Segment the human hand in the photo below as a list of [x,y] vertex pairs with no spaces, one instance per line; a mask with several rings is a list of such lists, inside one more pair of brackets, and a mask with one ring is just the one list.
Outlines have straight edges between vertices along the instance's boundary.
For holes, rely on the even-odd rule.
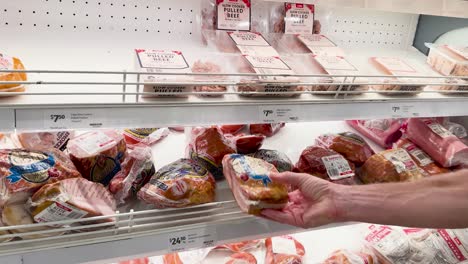
[[298,189],[289,193],[289,203],[281,210],[266,209],[262,210],[261,215],[269,219],[279,222],[300,227],[307,228],[315,227],[339,221],[339,216],[336,204],[336,195],[343,186],[326,181],[308,174],[302,173],[285,172],[281,173],[269,174],[272,181],[291,185]]

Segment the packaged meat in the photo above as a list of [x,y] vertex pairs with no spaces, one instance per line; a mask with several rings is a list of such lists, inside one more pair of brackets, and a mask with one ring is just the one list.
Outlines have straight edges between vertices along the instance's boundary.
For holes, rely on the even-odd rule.
[[293,171],[301,173],[307,173],[320,178],[341,184],[350,185],[356,184],[355,177],[355,165],[333,150],[318,146],[310,146],[301,152],[299,160],[294,167]]
[[427,59],[427,63],[432,66],[435,70],[444,75],[449,76],[449,75],[456,76],[468,76],[468,47],[457,46],[449,45],[439,45],[429,44],[428,46],[430,49],[429,54]]
[[60,131],[56,132],[48,132],[26,133],[20,133],[17,135],[20,142],[23,148],[30,150],[46,150],[51,148],[55,148],[64,151],[67,147],[69,140],[74,137],[74,131]]
[[[181,51],[170,51],[150,49],[135,49],[136,59],[137,63],[136,70],[149,73],[160,73],[157,75],[141,75],[141,82],[145,82],[143,92],[152,94],[143,94],[142,97],[169,97],[173,96],[180,97],[186,97],[189,95],[182,95],[179,93],[184,93],[191,92],[193,88],[189,83],[193,81],[193,77],[186,75],[172,75],[175,74],[187,74],[191,73],[190,67],[184,55]],[[166,83],[174,82],[179,83],[174,85]]]
[[400,148],[406,150],[411,157],[416,163],[423,171],[425,175],[435,175],[449,172],[449,170],[440,166],[425,152],[418,147],[410,140],[406,138],[402,138],[393,144],[394,148]]
[[[85,217],[106,216],[115,214],[116,208],[116,202],[112,195],[102,184],[92,182],[82,178],[64,179],[63,180],[43,186],[35,193],[28,202],[28,207],[35,222],[51,222],[64,220],[79,219]],[[92,222],[105,222],[114,221],[113,216],[105,219]]]
[[[262,34],[270,44],[279,54],[284,55],[307,54],[311,53],[310,49],[301,41],[299,39],[296,34],[288,34],[271,33],[267,34]],[[265,2],[271,4],[273,2]]]
[[442,79],[438,78],[440,79],[433,79],[438,83],[442,83],[441,85],[437,84],[431,85],[429,85],[427,90],[433,90],[437,91],[441,93],[454,94],[460,94],[455,91],[467,91],[468,89],[468,81],[462,79],[454,78],[446,79]]
[[167,254],[162,257],[158,256],[159,257],[151,257],[151,263],[158,264],[195,264],[193,263],[201,264],[206,257],[208,255],[212,248],[203,248],[194,250],[187,251],[183,251],[176,253]]
[[88,132],[71,139],[68,144],[68,150],[72,161],[83,177],[89,180],[107,185],[110,181],[121,169],[121,162],[125,159],[126,144],[123,136],[114,130],[104,130],[102,131],[98,131]]
[[262,241],[260,240],[250,240],[246,241],[243,241],[235,243],[226,244],[219,246],[215,247],[215,249],[225,249],[234,252],[242,252],[254,249],[259,247]]
[[378,144],[380,146],[384,148],[388,148],[402,136],[402,132],[400,130],[402,124],[401,120],[397,119],[376,119],[372,120],[349,120],[345,122],[349,125],[367,138]]
[[289,34],[312,34],[317,31],[318,28],[314,25],[315,6],[311,4],[295,3],[291,3],[287,2],[285,3],[280,3],[276,4],[272,3],[269,3],[270,9],[270,15],[269,22],[270,32],[282,33]]
[[[217,73],[224,74],[231,73],[235,73],[235,69],[231,66],[231,59],[227,56],[218,53],[216,54],[200,54],[198,59],[192,64],[191,69],[192,73],[211,73],[209,74]],[[207,96],[212,97],[217,96],[221,96],[224,94],[218,94],[219,93],[227,91],[227,87],[225,83],[235,84],[239,77],[234,76],[218,75],[208,75],[204,76],[200,75],[193,77],[195,82],[199,82],[214,83],[209,85],[204,84],[196,85],[194,87],[195,92],[201,92],[205,93],[210,92],[216,92],[217,94],[200,94],[200,96]]]
[[452,122],[446,122],[446,123],[442,125],[451,133],[457,137],[461,139],[468,137],[468,134],[466,129],[463,125]]
[[205,0],[201,2],[201,25],[202,29],[209,29],[243,31],[250,31],[251,27],[251,0],[231,0],[227,1],[223,0]]
[[255,158],[261,159],[275,166],[275,167],[279,172],[292,171],[293,169],[293,165],[291,161],[286,154],[283,153],[275,150],[263,149],[261,149],[256,152],[250,155]]
[[173,253],[167,254],[163,256],[163,264],[184,264],[184,263],[181,259],[178,253],[177,252]]
[[123,132],[124,139],[127,144],[132,145],[141,143],[150,146],[161,140],[166,137],[169,133],[169,128],[136,128],[134,129],[125,129]]
[[246,125],[242,124],[240,125],[220,125],[219,127],[221,131],[225,134],[230,134],[234,135],[236,134],[245,128]]
[[253,135],[260,134],[265,136],[270,137],[276,134],[281,128],[285,126],[285,123],[270,123],[266,124],[250,124],[249,127],[250,133]]
[[[26,70],[21,60],[15,57],[11,57],[5,54],[0,53],[0,70]],[[23,72],[0,72],[0,81],[15,81],[22,82],[27,81],[27,74]],[[0,84],[0,92],[25,92],[25,86],[21,84],[12,83],[10,84]]]
[[21,148],[21,144],[18,139],[14,134],[10,134],[0,133],[0,149],[10,149]]
[[[392,57],[371,57],[369,60],[370,65],[372,66],[376,73],[381,75],[398,76],[422,76],[426,75],[426,74],[412,66],[406,61],[400,58]],[[417,93],[423,90],[424,86],[424,82],[428,82],[426,79],[406,77],[390,77],[388,78],[383,78],[379,80],[382,84],[375,85],[371,85],[371,88],[378,91],[399,91],[412,92]],[[390,93],[393,94],[399,94],[397,93]]]
[[150,264],[150,262],[149,258],[145,257],[146,258],[142,258],[130,260],[125,261],[121,261],[117,264]]
[[29,197],[35,191],[45,184],[54,182],[65,179],[79,177],[81,176],[69,158],[63,153],[55,149],[51,149],[46,152],[36,151],[32,151],[21,149],[2,149],[0,152],[0,206],[10,203],[24,203]]
[[155,173],[155,169],[152,158],[151,148],[144,145],[135,145],[130,148],[122,165],[122,169],[118,172],[110,182],[109,186],[109,190],[114,196],[118,204],[123,204],[130,196],[135,196],[142,186],[144,186],[151,178]]
[[345,132],[337,134],[326,134],[319,136],[316,140],[316,145],[331,149],[344,156],[348,160],[359,166],[363,164],[368,158],[374,154],[374,152],[361,136],[351,132]]
[[255,256],[250,253],[244,252],[237,252],[228,257],[228,258],[225,262],[225,264],[257,264],[257,260],[256,260]]
[[451,133],[435,120],[430,118],[410,118],[408,122],[406,133],[409,139],[417,145],[428,154],[443,167],[449,167],[466,164],[468,161],[468,147],[459,139]]
[[302,259],[305,254],[305,249],[303,245],[297,240],[290,236],[282,236],[278,237],[267,238],[265,241],[266,251],[265,264],[302,264]]
[[338,250],[334,252],[321,264],[377,264],[379,263],[376,256],[373,254],[369,252],[355,252],[348,250]]
[[274,166],[262,160],[238,154],[230,154],[223,157],[223,169],[227,180],[237,202],[242,211],[252,214],[259,214],[261,210],[266,208],[279,209],[284,207],[288,201],[288,195],[287,186],[283,184],[272,182],[268,174],[278,172]]
[[222,160],[225,155],[237,152],[236,151],[236,147],[228,138],[227,139],[217,127],[201,128],[194,128],[191,132],[190,142],[188,148],[190,158],[196,161],[210,172],[216,179],[220,179],[223,177],[222,168]]
[[265,136],[263,135],[241,135],[239,136],[235,136],[233,140],[234,140],[236,147],[237,153],[242,154],[248,154],[253,153],[260,149],[262,146],[264,139],[265,141]]
[[180,159],[165,166],[158,170],[147,184],[142,187],[138,194],[138,198],[145,202],[153,205],[158,208],[177,207],[185,207],[198,204],[213,202],[215,198],[215,182],[213,177],[209,171],[195,161],[188,159]]
[[419,180],[423,177],[423,174],[415,162],[405,150],[400,148],[397,148],[384,151],[371,156],[364,164],[361,169],[359,176],[363,183],[367,184],[371,183],[394,182],[399,182]]

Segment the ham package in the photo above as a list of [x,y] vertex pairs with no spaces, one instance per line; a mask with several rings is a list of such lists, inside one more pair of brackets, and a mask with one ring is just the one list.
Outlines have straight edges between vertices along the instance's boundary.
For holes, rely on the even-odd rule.
[[242,124],[238,125],[223,125],[219,126],[220,130],[225,134],[236,134],[245,128],[246,125]]
[[[71,179],[67,179],[54,183],[45,185],[34,194],[28,203],[31,214],[36,222],[48,222],[65,220],[78,219],[85,217],[102,216],[115,214],[116,208],[116,203],[110,192],[101,184],[92,182],[82,178],[75,178]],[[112,221],[114,218],[108,218],[99,221]]]
[[[10,57],[5,54],[0,53],[0,70],[26,70],[21,60],[15,57]],[[27,81],[27,77],[26,73],[22,72],[0,72],[0,81],[18,81],[20,82]],[[11,83],[13,84],[0,84],[0,92],[25,92],[25,85],[19,84]]]
[[430,118],[412,118],[408,120],[406,132],[409,139],[416,144],[436,161],[444,167],[450,167],[460,165],[468,164],[468,146],[466,145],[458,138],[451,133],[439,123],[435,120]]
[[396,148],[397,149],[392,149],[381,152],[374,155],[367,160],[362,167],[359,176],[363,183],[369,184],[370,183],[395,182],[399,182],[412,181],[420,179],[424,176],[422,171],[408,153],[404,149]]
[[411,157],[422,170],[424,171],[425,175],[433,175],[450,172],[449,170],[438,165],[429,155],[414,144],[413,142],[406,138],[402,138],[395,143],[394,144],[394,148],[401,148],[407,151]]
[[238,135],[233,138],[233,140],[236,146],[237,153],[242,154],[250,154],[255,152],[261,148],[265,139],[265,136],[261,135]]
[[281,128],[285,126],[285,124],[283,123],[271,123],[269,124],[250,124],[249,127],[250,133],[254,135],[256,134],[260,134],[266,136],[266,137],[270,137],[276,134]]
[[333,134],[327,134],[319,136],[316,140],[316,144],[333,150],[344,156],[348,160],[359,166],[363,164],[368,158],[374,154],[373,150],[370,147],[361,136],[351,132],[343,132],[345,133]]
[[139,198],[147,203],[152,204],[157,208],[176,207],[185,207],[198,204],[213,202],[215,198],[215,182],[213,177],[209,171],[203,167],[199,165],[196,161],[188,159],[180,159],[163,167],[157,171],[151,179],[138,193]]
[[290,236],[282,236],[278,237],[267,238],[265,241],[266,251],[265,264],[299,264],[303,263],[302,259],[305,254],[305,250],[303,245],[297,240]]
[[379,145],[384,148],[390,148],[394,142],[395,142],[402,136],[402,132],[400,130],[402,124],[400,120],[396,119],[378,119],[374,120],[349,120],[345,122],[349,125],[363,135]]
[[275,167],[279,172],[292,171],[293,169],[293,165],[291,161],[286,154],[283,153],[275,150],[261,149],[256,152],[250,155],[251,156],[255,158],[261,159],[275,166]]
[[119,204],[123,203],[130,197],[136,195],[140,188],[148,182],[155,173],[155,169],[152,158],[151,148],[144,145],[137,145],[131,147],[122,165],[122,168],[111,181],[109,185],[109,189]]
[[86,133],[74,138],[69,141],[68,148],[71,159],[82,176],[89,180],[107,185],[110,181],[121,169],[121,162],[125,159],[126,144],[123,136],[115,131],[113,130],[106,130],[102,131],[95,131]]
[[223,178],[222,164],[222,160],[225,155],[237,152],[236,148],[232,142],[228,138],[224,136],[220,129],[213,127],[205,128],[201,127],[199,128],[194,128],[191,132],[191,139],[189,145],[189,157],[194,160],[209,170],[217,180]]
[[355,252],[347,250],[338,250],[334,252],[321,264],[378,264],[378,262],[377,257],[373,254],[369,252]]
[[51,148],[55,148],[64,151],[67,147],[69,141],[74,135],[74,131],[60,131],[56,132],[50,132],[28,133],[22,133],[18,134],[18,138],[23,148],[31,150],[46,150]]
[[0,150],[0,175],[2,183],[0,185],[0,206],[10,203],[21,203],[27,200],[30,195],[42,186],[46,184],[69,178],[73,178],[81,176],[73,164],[67,156],[58,150],[52,149],[46,152],[36,151],[30,151],[22,149]]
[[123,135],[127,144],[132,145],[141,143],[149,146],[152,145],[166,137],[169,133],[169,128],[137,128],[135,129],[124,129]]
[[225,260],[225,264],[257,264],[257,260],[256,260],[255,256],[250,253],[244,252],[237,252],[228,257],[226,261]]
[[307,173],[320,178],[341,184],[350,185],[356,184],[355,177],[355,165],[338,153],[332,150],[318,146],[309,146],[302,152],[300,157],[294,168],[294,172]]
[[223,160],[223,169],[227,180],[237,202],[242,211],[252,214],[259,214],[262,209],[270,208],[273,209],[280,209],[284,207],[288,201],[288,189],[286,185],[272,182],[269,176],[270,173],[279,173],[274,166],[262,160],[239,154],[231,154],[225,156]]

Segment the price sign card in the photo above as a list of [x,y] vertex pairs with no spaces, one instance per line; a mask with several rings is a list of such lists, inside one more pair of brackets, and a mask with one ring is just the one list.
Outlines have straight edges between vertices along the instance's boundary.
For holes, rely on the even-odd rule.
[[214,245],[217,240],[216,233],[216,228],[198,228],[200,229],[195,229],[178,232],[169,234],[167,240],[169,252],[170,251],[174,252],[185,251],[189,249],[209,247],[215,246]]
[[44,121],[44,129],[63,129],[86,128],[99,128],[104,126],[105,115],[101,109],[95,109],[91,110],[83,109],[78,109],[74,110],[68,109],[52,109],[48,110],[45,110],[43,119]]
[[300,115],[301,113],[297,105],[276,105],[274,106],[259,106],[259,117],[262,122],[266,123],[289,122],[295,122],[300,121]]

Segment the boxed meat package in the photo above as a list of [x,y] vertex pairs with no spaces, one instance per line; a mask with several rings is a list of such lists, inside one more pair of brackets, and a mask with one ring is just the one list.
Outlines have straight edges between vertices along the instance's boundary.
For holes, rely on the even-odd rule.
[[68,150],[72,161],[83,177],[89,180],[107,185],[110,181],[117,173],[121,168],[121,162],[125,159],[126,145],[123,135],[113,130],[104,130],[102,131],[95,131],[85,133],[70,140],[68,146]]
[[468,76],[468,47],[457,46],[449,45],[443,45],[427,44],[430,49],[429,54],[427,59],[427,63],[432,66],[435,70],[444,75],[463,76]]
[[278,172],[274,166],[262,160],[238,154],[230,154],[223,157],[223,169],[227,180],[237,202],[242,211],[252,214],[259,214],[261,210],[266,208],[279,209],[284,207],[288,201],[288,195],[287,186],[283,184],[272,182],[268,174]]
[[249,130],[251,134],[258,134],[270,137],[276,134],[281,128],[285,126],[285,123],[268,123],[266,124],[250,124],[249,126]]
[[[11,57],[5,54],[0,53],[0,70],[26,70],[21,60],[15,57]],[[0,72],[0,81],[17,81],[22,82],[27,81],[27,77],[26,73],[18,72]],[[25,92],[25,86],[21,84],[10,83],[12,84],[0,84],[0,92]]]
[[361,169],[359,176],[363,183],[367,184],[371,183],[392,182],[398,182],[419,180],[424,176],[422,171],[411,157],[404,149],[397,148],[384,151],[371,156],[364,164]]
[[402,126],[402,121],[398,119],[375,119],[371,120],[349,120],[345,122],[349,125],[367,138],[378,144],[380,146],[384,148],[388,148],[402,136],[402,132],[399,130]]
[[188,157],[196,161],[210,172],[217,180],[223,178],[222,164],[222,160],[225,155],[237,152],[236,151],[236,147],[231,140],[226,137],[217,127],[211,127],[207,128],[199,127],[197,128],[193,128],[190,134],[188,149]]
[[195,161],[188,159],[180,159],[163,167],[155,173],[149,182],[142,187],[138,194],[138,198],[158,208],[177,207],[185,207],[198,204],[213,202],[215,198],[215,182],[213,177],[209,171]]
[[406,150],[419,167],[422,169],[425,175],[435,175],[449,172],[449,170],[440,166],[425,152],[418,147],[410,140],[406,138],[402,138],[395,143],[394,142],[393,148],[400,148]]
[[63,153],[57,150],[53,149],[46,151],[32,151],[21,149],[4,149],[0,151],[0,175],[2,183],[0,185],[0,206],[10,203],[22,203],[27,200],[30,195],[42,186],[46,184],[69,178],[80,177],[80,174],[67,156]]
[[350,185],[356,184],[355,175],[355,165],[333,150],[318,146],[310,146],[303,150],[300,157],[293,170],[294,172],[307,173],[320,178],[341,184]]
[[[65,220],[78,219],[85,217],[115,215],[116,207],[116,202],[111,193],[101,184],[92,182],[82,178],[64,179],[63,180],[42,186],[31,198],[28,202],[29,210],[35,222],[49,222]],[[104,219],[97,222],[110,221],[114,221],[113,217]]]
[[377,264],[379,263],[377,258],[373,253],[364,251],[365,252],[356,252],[344,249],[345,250],[338,250],[332,253],[326,260],[321,263],[324,264]]
[[118,204],[122,204],[130,197],[135,195],[140,189],[143,186],[148,182],[155,173],[155,169],[152,156],[151,148],[144,145],[136,145],[129,148],[128,154],[122,164],[122,168],[114,177],[110,182],[109,186],[109,190],[114,196]]
[[449,167],[466,164],[468,163],[468,146],[464,144],[461,140],[451,133],[434,119],[428,118],[412,118],[408,120],[406,132],[407,137],[428,154],[443,167]]
[[374,152],[361,136],[351,132],[344,132],[337,134],[326,134],[319,136],[316,140],[316,144],[323,147],[331,149],[337,152],[342,155],[348,160],[359,166],[363,164],[368,158],[374,154]]
[[293,169],[293,165],[291,161],[287,155],[281,152],[274,150],[265,149],[261,149],[256,152],[250,155],[255,158],[261,159],[275,166],[275,167],[279,172],[292,171]]
[[74,131],[60,131],[56,132],[48,132],[26,133],[20,133],[17,135],[20,142],[23,148],[31,150],[46,150],[51,148],[55,148],[64,151],[67,147],[68,141],[74,137]]
[[169,128],[136,128],[134,129],[126,129],[123,131],[123,135],[127,144],[132,145],[141,143],[146,145],[150,146],[161,140],[166,137],[169,133]]
[[265,264],[289,264],[293,263],[295,264],[299,264],[303,263],[302,260],[306,252],[304,246],[297,240],[290,236],[282,236],[278,237],[267,238],[265,241],[266,251]]
[[237,264],[241,263],[244,264],[257,264],[257,261],[254,255],[250,253],[244,252],[237,252],[228,257],[225,261],[225,264]]

